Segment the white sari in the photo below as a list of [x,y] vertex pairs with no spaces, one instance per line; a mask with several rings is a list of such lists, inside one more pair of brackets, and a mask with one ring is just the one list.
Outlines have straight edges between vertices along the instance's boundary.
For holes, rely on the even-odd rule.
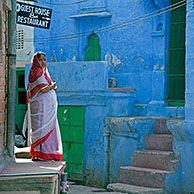
[[[32,156],[38,158],[46,160],[62,160],[62,147],[61,136],[58,122],[57,117],[57,98],[54,89],[53,89],[48,92],[44,93],[39,91],[37,92],[30,98],[29,99],[31,115],[31,130],[32,128],[31,137],[31,150],[30,152]],[[42,76],[32,83],[29,83],[28,91],[32,91],[36,88],[41,85],[50,85],[45,77],[45,70],[43,70],[43,72]],[[46,71],[46,72],[50,79],[50,77],[47,70]]]

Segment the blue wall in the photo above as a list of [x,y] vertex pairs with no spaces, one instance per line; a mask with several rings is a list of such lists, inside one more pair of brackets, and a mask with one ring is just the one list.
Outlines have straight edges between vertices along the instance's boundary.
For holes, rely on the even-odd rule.
[[[35,42],[35,51],[41,50],[46,53],[49,61],[51,61],[53,56],[55,56],[57,62],[80,61],[85,60],[85,50],[86,52],[88,38],[93,31],[96,32],[100,39],[101,53],[101,60],[108,62],[108,76],[116,78],[117,87],[121,87],[136,88],[136,103],[143,104],[148,104],[153,101],[156,102],[160,101],[160,105],[162,108],[161,101],[163,104],[167,95],[166,92],[167,88],[166,83],[166,79],[167,59],[166,51],[168,48],[167,40],[168,30],[167,31],[168,23],[168,14],[164,14],[136,23],[128,25],[125,27],[103,32],[98,32],[97,29],[124,22],[144,15],[153,12],[167,5],[170,1],[165,1],[165,5],[163,1],[153,0],[148,1],[142,0],[131,1],[121,0],[101,0],[93,2],[89,0],[83,3],[71,5],[52,5],[52,4],[62,4],[62,1],[50,1],[51,5],[45,4],[42,3],[42,6],[50,6],[53,10],[53,12],[50,31],[36,28],[34,33],[35,35],[34,39],[41,39],[41,37],[55,37],[59,40],[55,40],[43,42]],[[83,36],[68,39],[64,35],[81,33],[88,32]],[[67,1],[67,3],[72,3],[72,1]],[[165,114],[159,116],[164,116]]]

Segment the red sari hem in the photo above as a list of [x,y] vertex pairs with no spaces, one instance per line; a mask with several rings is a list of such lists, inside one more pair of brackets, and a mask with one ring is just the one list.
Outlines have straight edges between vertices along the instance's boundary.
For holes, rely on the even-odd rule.
[[34,147],[35,148],[46,141],[47,139],[53,131],[56,128],[53,128],[49,133],[42,138],[36,141],[35,143],[31,144],[30,155],[34,157],[36,157],[40,159],[47,160],[55,160],[62,161],[62,159],[63,155],[61,154],[46,153],[39,151],[34,151]]
[[45,153],[38,151],[34,151],[33,149],[32,153],[34,157],[39,158],[45,160],[53,160],[62,161],[62,159],[63,155],[61,154],[55,154],[49,153]]

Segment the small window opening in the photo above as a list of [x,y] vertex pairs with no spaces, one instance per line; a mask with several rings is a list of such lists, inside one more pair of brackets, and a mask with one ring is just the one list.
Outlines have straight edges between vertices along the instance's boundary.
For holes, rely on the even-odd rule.
[[24,30],[17,30],[16,35],[16,48],[17,50],[21,50],[24,49]]

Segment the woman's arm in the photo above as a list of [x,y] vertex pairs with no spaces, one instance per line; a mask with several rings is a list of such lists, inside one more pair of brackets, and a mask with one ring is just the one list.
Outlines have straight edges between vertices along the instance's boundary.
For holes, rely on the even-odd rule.
[[52,85],[49,85],[44,87],[40,89],[40,93],[41,92],[45,93],[55,88],[56,86],[56,82],[53,82]]

